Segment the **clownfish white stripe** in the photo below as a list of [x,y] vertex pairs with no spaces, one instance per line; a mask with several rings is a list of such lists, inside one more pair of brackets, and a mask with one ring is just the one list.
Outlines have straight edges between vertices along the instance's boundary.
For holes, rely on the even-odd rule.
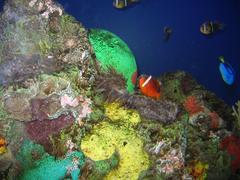
[[146,86],[147,83],[151,80],[152,76],[149,76],[146,81],[142,84],[142,87]]

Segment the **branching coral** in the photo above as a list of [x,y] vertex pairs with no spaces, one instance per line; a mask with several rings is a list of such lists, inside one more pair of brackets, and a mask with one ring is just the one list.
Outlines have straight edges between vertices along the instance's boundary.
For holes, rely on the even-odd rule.
[[183,104],[184,107],[189,114],[190,116],[203,111],[204,109],[200,102],[198,100],[195,96],[190,96],[186,98]]

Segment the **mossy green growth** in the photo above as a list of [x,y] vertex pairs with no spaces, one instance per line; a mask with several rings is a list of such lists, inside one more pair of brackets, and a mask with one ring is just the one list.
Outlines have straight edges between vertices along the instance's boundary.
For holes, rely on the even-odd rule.
[[178,79],[171,79],[168,81],[164,82],[163,91],[164,96],[170,99],[171,99],[176,102],[181,103],[185,98],[185,96],[181,90],[181,81]]
[[81,148],[86,155],[95,161],[109,158],[116,150],[119,152],[120,158],[119,166],[108,174],[105,179],[109,180],[116,179],[137,179],[141,171],[145,170],[149,167],[149,162],[147,153],[143,149],[143,141],[138,135],[134,127],[140,122],[140,118],[137,112],[120,107],[117,103],[105,105],[105,115],[110,119],[105,119],[100,123],[94,126],[92,131],[84,137],[81,144]]
[[7,118],[8,113],[5,111],[3,103],[3,99],[2,98],[4,94],[4,90],[1,86],[0,89],[0,120],[5,120],[3,119]]
[[116,150],[111,156],[109,159],[96,161],[94,162],[94,166],[92,167],[91,172],[87,178],[89,180],[101,180],[112,170],[118,166],[119,162],[119,154]]
[[89,38],[90,42],[94,49],[97,58],[100,62],[102,69],[105,70],[112,67],[113,68],[119,73],[123,75],[126,80],[127,88],[128,92],[133,92],[135,85],[135,76],[137,71],[137,67],[134,55],[133,54],[125,42],[118,37],[114,34],[108,31],[100,29],[91,29],[89,33]]
[[68,172],[70,174],[72,179],[74,180],[78,180],[78,178],[80,174],[80,167],[84,166],[85,161],[85,157],[83,153],[78,151],[74,151],[70,153],[63,159],[55,159],[55,157],[45,153],[43,147],[40,145],[34,144],[33,142],[29,141],[25,141],[23,145],[19,154],[18,153],[17,160],[19,161],[23,171],[20,177],[20,179],[25,180],[32,180],[39,179],[37,180],[54,179],[64,179],[64,178]]

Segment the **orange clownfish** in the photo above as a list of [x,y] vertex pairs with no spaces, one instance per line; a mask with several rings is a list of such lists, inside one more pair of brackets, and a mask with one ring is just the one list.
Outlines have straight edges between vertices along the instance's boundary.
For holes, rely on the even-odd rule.
[[153,76],[150,76],[147,78],[143,76],[141,76],[139,80],[139,87],[142,94],[146,96],[151,97],[155,99],[159,99],[161,95],[160,89],[161,83],[157,80],[153,78],[151,77]]

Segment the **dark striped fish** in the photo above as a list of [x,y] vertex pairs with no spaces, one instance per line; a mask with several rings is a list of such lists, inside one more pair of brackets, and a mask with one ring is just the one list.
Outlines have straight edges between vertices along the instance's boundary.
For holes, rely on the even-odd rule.
[[222,23],[210,21],[208,22],[203,23],[200,27],[200,32],[205,35],[210,35],[218,31],[223,29],[224,27],[224,25]]
[[140,1],[138,0],[114,0],[113,2],[113,6],[116,8],[121,9],[125,8],[134,3],[136,3]]

